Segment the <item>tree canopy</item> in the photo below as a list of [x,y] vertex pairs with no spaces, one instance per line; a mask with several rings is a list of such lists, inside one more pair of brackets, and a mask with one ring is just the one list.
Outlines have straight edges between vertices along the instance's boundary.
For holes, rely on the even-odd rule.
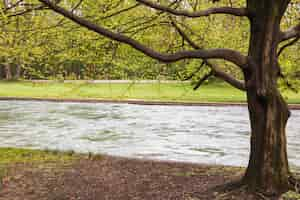
[[[177,80],[192,78],[196,81],[205,77],[210,73],[210,68],[206,63],[199,69],[201,65],[198,60],[182,60],[171,64],[167,64],[151,59],[136,51],[126,45],[114,42],[78,26],[58,15],[51,12],[35,0],[18,1],[6,0],[1,3],[2,11],[1,40],[0,44],[2,63],[13,63],[12,69],[20,66],[21,77],[31,79],[156,79],[160,78]],[[109,29],[126,35],[161,52],[170,53],[182,50],[188,51],[195,48],[215,48],[226,47],[246,53],[249,39],[249,24],[247,17],[239,18],[222,14],[218,15],[212,15],[224,10],[205,9],[213,7],[225,9],[225,14],[231,14],[237,10],[232,8],[245,7],[246,1],[222,1],[218,2],[200,1],[175,2],[170,5],[171,14],[162,10],[170,4],[162,1],[161,7],[154,9],[147,8],[152,1],[117,1],[104,1],[98,2],[88,1],[61,1],[59,5],[73,11],[83,17],[87,16],[94,23],[103,25]],[[298,84],[294,77],[299,74],[299,44],[298,39],[295,45],[282,51],[280,58],[285,79],[281,81],[283,88],[296,90]],[[219,66],[213,71],[222,76],[224,71],[238,79],[242,79],[242,72],[236,69],[235,65],[228,62],[219,60],[213,64]],[[293,1],[288,12],[281,24],[284,29],[297,23],[297,1]],[[246,9],[233,15],[245,15]],[[184,17],[188,15],[209,15],[208,17],[194,16]],[[4,9],[6,3],[10,5],[10,9]],[[172,13],[173,7],[178,13]],[[2,79],[5,74],[2,67]]]

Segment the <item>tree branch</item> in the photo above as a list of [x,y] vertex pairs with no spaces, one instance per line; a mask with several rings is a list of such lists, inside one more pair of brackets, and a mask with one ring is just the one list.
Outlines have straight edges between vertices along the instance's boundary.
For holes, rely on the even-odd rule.
[[4,12],[6,12],[11,9],[16,8],[19,4],[23,2],[25,0],[20,0],[15,3],[9,6],[10,5],[6,5],[6,4],[8,2],[4,1],[4,9],[1,10]]
[[237,8],[227,7],[209,8],[210,9],[200,11],[192,12],[185,10],[176,10],[171,8],[167,6],[160,5],[148,0],[135,0],[138,2],[154,9],[159,10],[170,13],[171,14],[179,16],[183,16],[193,18],[208,16],[212,14],[228,14],[236,16],[248,16],[248,10],[245,8]]
[[280,42],[295,38],[300,37],[300,23],[297,24],[297,25],[291,28],[284,32],[281,32],[280,41]]
[[197,90],[206,80],[212,76],[213,76],[213,71],[210,71],[210,72],[202,77],[197,83],[194,87],[193,90]]
[[97,25],[81,17],[76,16],[74,13],[70,12],[63,8],[56,5],[49,0],[38,0],[48,6],[49,8],[82,26],[88,29],[113,40],[127,44],[149,56],[155,59],[159,60],[163,62],[173,62],[188,58],[215,59],[223,59],[231,62],[243,68],[247,67],[247,57],[236,51],[228,49],[222,49],[200,50],[202,49],[191,51],[183,51],[172,54],[167,54],[158,52],[125,35],[113,32],[103,27]]
[[211,63],[207,61],[207,62],[204,63],[209,66],[212,70],[214,75],[219,78],[223,80],[236,88],[241,90],[245,91],[246,89],[245,83],[239,80],[238,80],[234,77],[227,73],[223,71],[218,67],[214,64]]
[[102,20],[105,19],[118,15],[124,12],[126,12],[139,6],[139,4],[136,4],[127,8],[125,8],[109,15],[105,16],[101,18]]
[[187,41],[189,45],[195,49],[201,49],[203,48],[199,46],[187,36],[187,35],[176,23],[172,18],[170,18],[172,26],[173,26],[183,39]]
[[[245,83],[241,81],[236,79],[232,76],[221,70],[219,67],[205,59],[204,59],[203,63],[210,67],[212,71],[212,74],[210,75],[214,75],[219,78],[220,78],[234,87],[241,90],[245,91],[246,89]],[[172,19],[172,22],[171,22],[174,27],[178,32],[190,45],[191,46],[196,49],[201,49],[201,47],[199,46],[190,39]]]
[[10,17],[15,17],[23,15],[27,13],[29,13],[33,11],[43,10],[46,9],[44,6],[36,6],[38,7],[34,7],[24,10],[8,15],[7,17],[12,18]]
[[204,67],[202,66],[206,66],[205,65],[204,61],[202,61],[201,65],[192,73],[187,77],[183,79],[182,80],[182,81],[186,81],[191,79]]
[[281,47],[278,52],[277,54],[278,58],[285,49],[286,48],[293,45],[297,42],[299,41],[300,37],[300,36],[295,38],[294,39]]

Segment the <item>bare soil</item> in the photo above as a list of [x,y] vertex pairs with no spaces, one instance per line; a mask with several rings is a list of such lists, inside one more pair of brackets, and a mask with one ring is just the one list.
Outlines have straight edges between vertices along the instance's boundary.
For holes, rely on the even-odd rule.
[[83,158],[68,164],[49,163],[35,164],[16,164],[9,166],[7,175],[3,178],[0,190],[0,200],[188,200],[235,199],[250,200],[259,198],[242,190],[231,192],[226,192],[216,189],[220,186],[233,181],[239,180],[243,173],[243,169],[236,167],[213,166],[185,163],[167,162],[163,162],[105,156],[99,156],[90,158]]

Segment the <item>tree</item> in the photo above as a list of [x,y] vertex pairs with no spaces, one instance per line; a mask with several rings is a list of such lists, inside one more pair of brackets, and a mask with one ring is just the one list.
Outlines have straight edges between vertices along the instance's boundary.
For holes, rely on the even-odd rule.
[[[0,78],[11,79],[18,79],[19,75],[23,78],[28,79],[87,79],[91,78],[96,79],[133,79],[142,73],[149,79],[157,76],[157,68],[150,64],[157,62],[125,45],[121,45],[78,26],[52,12],[41,12],[45,7],[40,5],[34,0],[4,0],[0,2],[0,11],[4,11],[0,17]],[[127,12],[125,20],[115,13],[113,21],[109,16],[111,13],[118,12],[117,1],[114,2],[108,1],[99,3],[98,8],[94,5],[89,5],[89,14],[98,12],[99,7],[103,12],[103,18],[106,17],[106,26],[112,27],[116,26],[116,21],[123,24],[119,29],[123,29],[127,33],[133,35],[145,29],[140,27],[136,24],[143,24],[145,20],[155,18],[152,16],[140,18],[137,14]],[[82,4],[75,2],[68,2],[64,1],[65,5],[71,9],[75,9]],[[130,62],[126,63],[124,58],[130,57]],[[140,69],[148,69],[147,73]],[[153,24],[157,21],[152,20]]]
[[[197,0],[194,4],[189,1],[161,1],[157,3],[149,0],[136,0],[137,4],[147,7],[149,12],[167,13],[169,22],[185,42],[189,44],[192,48],[169,53],[154,50],[150,45],[142,44],[138,40],[116,31],[113,31],[103,25],[99,25],[98,20],[92,20],[90,16],[86,16],[82,13],[76,14],[73,9],[71,11],[59,5],[58,1],[42,0],[38,0],[45,6],[69,19],[83,27],[113,40],[124,43],[149,56],[162,62],[167,63],[190,59],[201,59],[205,65],[209,66],[211,70],[199,83],[199,85],[207,78],[213,75],[218,77],[229,83],[233,86],[246,92],[251,125],[251,147],[249,163],[245,174],[241,182],[254,190],[258,189],[263,190],[268,194],[278,193],[287,189],[291,183],[291,174],[289,168],[287,154],[286,134],[285,129],[290,113],[287,105],[278,88],[278,79],[284,76],[278,59],[281,52],[287,47],[293,44],[298,44],[297,42],[300,37],[300,23],[294,25],[285,31],[281,31],[281,23],[284,15],[291,4],[291,0],[247,0],[244,7],[238,7],[226,6],[209,8],[201,10],[198,10]],[[194,41],[192,37],[177,24],[180,20],[184,26],[186,22],[180,19],[196,20],[200,18],[219,14],[237,17],[243,17],[249,20],[250,28],[249,33],[250,35],[248,51],[246,56],[241,51],[224,48],[204,49]],[[225,60],[237,66],[243,73],[244,81],[237,80],[236,78],[217,66],[213,60]],[[125,12],[128,10],[124,9],[118,12]],[[87,4],[91,5],[94,3],[89,1]],[[298,7],[300,2],[295,2]]]
[[[0,59],[0,64],[4,67],[3,73],[3,77],[8,80],[13,79],[19,79],[23,71],[28,68],[29,62],[36,59],[34,59],[34,54],[41,49],[39,49],[44,41],[40,40],[37,41],[35,37],[32,36],[35,28],[41,28],[41,20],[37,20],[34,13],[25,12],[27,5],[25,1],[21,1],[15,2],[12,0],[4,0],[0,2],[0,9],[2,14],[0,17]],[[27,2],[30,6],[31,9],[31,4]]]

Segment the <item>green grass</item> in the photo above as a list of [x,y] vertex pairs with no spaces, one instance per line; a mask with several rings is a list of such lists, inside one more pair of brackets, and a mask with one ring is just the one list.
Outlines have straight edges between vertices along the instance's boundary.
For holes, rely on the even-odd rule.
[[78,156],[72,152],[66,152],[50,151],[44,150],[46,151],[38,150],[33,150],[14,148],[0,148],[0,165],[4,165],[18,163],[28,163],[26,162],[35,163],[56,162],[64,162],[62,163],[68,162],[74,160]]
[[68,152],[48,151],[23,149],[15,148],[0,148],[0,190],[1,188],[1,180],[5,177],[6,177],[9,169],[8,165],[9,166],[13,164],[22,163],[40,164],[44,165],[50,163],[55,163],[55,166],[62,165],[70,164],[73,161],[80,158],[80,154],[75,154],[72,152]]
[[[0,97],[25,97],[48,98],[55,98],[62,99],[67,98],[82,99],[86,99],[90,98],[95,99],[120,100],[134,99],[145,100],[170,101],[206,102],[245,102],[245,93],[226,84],[218,83],[204,85],[196,91],[194,91],[192,86],[188,83],[136,83],[132,84],[116,83],[97,83],[99,84],[81,82],[79,83],[66,83],[54,82],[48,83],[16,82],[10,82],[0,81]],[[289,103],[300,103],[300,94],[290,92],[286,92],[284,95],[287,99]]]

